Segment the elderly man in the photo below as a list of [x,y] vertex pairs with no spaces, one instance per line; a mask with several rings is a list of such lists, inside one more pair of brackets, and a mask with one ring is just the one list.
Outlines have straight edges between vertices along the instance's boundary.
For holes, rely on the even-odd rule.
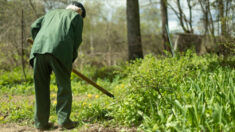
[[65,9],[56,9],[49,12],[34,22],[31,27],[31,31],[34,42],[31,52],[30,57],[30,63],[33,67],[34,73],[34,81],[36,101],[34,119],[35,117],[35,127],[39,130],[45,130],[51,128],[52,124],[48,122],[50,113],[50,75],[52,71],[55,73],[57,85],[58,86],[56,111],[58,118],[58,124],[60,128],[64,128],[68,129],[76,127],[76,123],[70,120],[70,116],[72,104],[72,96],[70,76],[71,76],[72,64],[77,56],[77,51],[79,46],[82,41],[83,19],[87,15],[84,6],[80,3],[75,1]]

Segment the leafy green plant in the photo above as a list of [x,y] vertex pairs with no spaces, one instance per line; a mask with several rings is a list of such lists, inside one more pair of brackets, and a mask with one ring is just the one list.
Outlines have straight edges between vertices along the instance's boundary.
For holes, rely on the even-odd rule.
[[[141,131],[235,131],[235,71],[233,66],[231,65],[234,60],[234,56],[228,57],[225,63],[223,57],[210,54],[202,56],[197,56],[193,51],[189,51],[180,55],[178,54],[173,59],[172,57],[147,55],[144,59],[139,59],[132,62],[109,68],[104,68],[98,69],[94,67],[86,66],[80,71],[115,95],[115,99],[108,98],[102,93],[77,77],[73,73],[71,78],[73,94],[73,109],[71,115],[72,120],[81,121],[80,125],[92,123],[107,124],[116,126],[119,125],[133,127],[137,127]],[[19,122],[26,124],[32,124],[33,114],[33,106],[34,90],[32,81],[21,82],[20,70],[15,70],[11,72],[1,72],[3,76],[0,77],[1,86],[0,91],[0,101],[1,105],[0,110],[0,123]],[[50,121],[56,122],[57,118],[55,110],[56,104],[56,96],[57,88],[54,74],[51,78],[51,114]],[[24,100],[20,100],[16,103],[14,98],[21,98],[25,96]],[[16,74],[16,78],[12,79]]]
[[[234,94],[234,84],[230,84],[234,81],[234,69],[232,69],[218,65],[211,69],[211,63],[218,61],[218,57],[213,55],[199,56],[191,52],[187,52],[185,56],[179,56],[175,58],[157,58],[150,55],[143,60],[138,60],[130,65],[129,70],[130,72],[127,79],[129,84],[126,91],[127,96],[124,98],[119,100],[119,103],[114,107],[117,112],[113,112],[115,119],[123,124],[132,125],[140,125],[143,129],[151,131],[157,129],[165,131],[168,130],[174,130],[178,131],[187,130],[193,131],[206,130],[212,131],[217,130],[233,130],[234,120],[232,115],[234,111],[234,107],[233,103],[226,103],[229,102],[233,102]],[[225,99],[221,99],[222,96]],[[230,106],[225,108],[224,106]]]

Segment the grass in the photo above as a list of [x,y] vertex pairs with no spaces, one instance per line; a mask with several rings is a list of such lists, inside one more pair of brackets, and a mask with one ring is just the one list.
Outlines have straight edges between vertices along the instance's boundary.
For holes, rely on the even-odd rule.
[[[80,122],[80,126],[75,131],[90,124],[99,124],[104,126],[121,127],[134,127],[139,130],[150,131],[235,131],[235,80],[234,57],[230,57],[226,63],[223,58],[215,55],[198,56],[190,51],[182,55],[178,55],[174,58],[162,57],[155,57],[151,55],[146,56],[145,59],[139,60],[118,66],[99,69],[88,66],[80,71],[88,76],[115,95],[115,99],[111,99],[72,74],[73,106],[71,117],[72,119]],[[31,76],[33,72],[28,72],[27,76],[28,78],[26,82],[21,81],[21,77],[20,68],[9,72],[1,71],[0,84],[0,101],[1,105],[0,110],[0,124],[11,123],[17,123],[32,126],[33,121],[34,90]],[[57,89],[54,74],[51,83],[51,112],[50,121],[55,122],[57,119],[55,111],[56,99],[56,93]]]

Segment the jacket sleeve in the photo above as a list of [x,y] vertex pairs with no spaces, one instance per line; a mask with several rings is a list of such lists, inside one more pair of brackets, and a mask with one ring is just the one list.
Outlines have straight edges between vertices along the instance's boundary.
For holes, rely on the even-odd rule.
[[74,20],[73,23],[74,27],[73,25],[74,31],[74,38],[73,53],[73,62],[74,62],[78,55],[78,49],[82,41],[82,37],[83,25],[83,18],[79,15],[77,15]]
[[43,16],[39,18],[31,25],[31,33],[33,40],[35,39],[37,34],[39,31],[41,27],[42,22],[44,18],[44,16]]

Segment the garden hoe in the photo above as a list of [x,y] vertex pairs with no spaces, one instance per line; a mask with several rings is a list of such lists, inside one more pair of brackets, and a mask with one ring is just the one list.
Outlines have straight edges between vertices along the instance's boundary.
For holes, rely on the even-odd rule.
[[[99,90],[108,96],[114,98],[114,95],[109,92],[97,84],[93,81],[88,78],[75,69],[73,67],[72,72],[74,73],[78,76],[84,80],[88,83],[92,85]],[[33,40],[31,39],[27,39],[27,43],[28,42],[31,44],[33,44]]]

